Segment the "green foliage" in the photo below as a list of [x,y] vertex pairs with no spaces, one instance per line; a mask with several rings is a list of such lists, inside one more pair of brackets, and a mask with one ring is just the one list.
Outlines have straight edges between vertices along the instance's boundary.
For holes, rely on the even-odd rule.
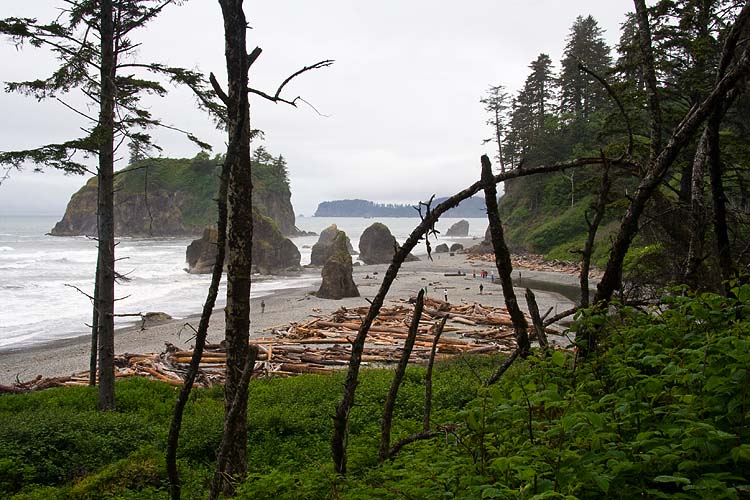
[[[679,288],[664,295],[661,306],[645,311],[622,307],[610,314],[582,313],[573,328],[598,328],[601,341],[599,354],[583,363],[569,351],[535,352],[525,360],[518,360],[497,384],[488,388],[482,384],[499,361],[487,357],[465,357],[436,365],[433,422],[461,424],[454,432],[406,446],[392,461],[377,465],[379,418],[393,371],[380,369],[363,371],[350,421],[349,447],[350,471],[346,478],[334,475],[329,455],[331,415],[339,396],[345,373],[253,381],[249,399],[249,475],[237,494],[239,499],[492,498],[525,499],[540,498],[748,498],[750,479],[750,285],[734,286],[734,300],[711,294],[692,295]],[[119,411],[103,415],[95,412],[95,394],[87,388],[57,389],[35,394],[0,397],[0,417],[7,423],[0,432],[0,494],[16,498],[167,498],[162,447],[175,394],[173,387],[145,380],[130,380],[119,385]],[[180,466],[186,498],[204,498],[221,430],[222,400],[221,389],[197,390],[187,412],[180,447]],[[421,430],[424,369],[411,366],[406,375],[395,412],[394,440]]]

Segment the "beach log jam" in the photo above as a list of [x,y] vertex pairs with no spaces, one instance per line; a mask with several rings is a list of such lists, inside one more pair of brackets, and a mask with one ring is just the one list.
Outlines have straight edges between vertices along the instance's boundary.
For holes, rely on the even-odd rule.
[[[580,274],[581,268],[580,263],[576,262],[555,260],[544,260],[542,256],[529,254],[530,255],[511,255],[513,270],[520,269],[535,271],[540,271],[562,273],[572,275],[576,275]],[[483,262],[494,263],[494,254],[490,253],[486,254],[471,254],[467,256],[467,260],[472,263]],[[603,273],[595,269],[591,269],[590,274],[594,276],[599,276]]]
[[[262,331],[265,336],[252,338],[251,343],[259,347],[253,378],[294,376],[303,373],[323,374],[346,368],[351,354],[351,346],[369,306],[351,308],[342,307],[328,315],[316,314],[306,321],[274,326]],[[424,309],[409,363],[428,364],[437,325],[441,319],[446,318],[447,322],[438,341],[435,359],[442,360],[462,355],[489,354],[513,351],[516,347],[510,316],[505,308],[473,304],[453,304],[434,298],[425,298]],[[403,350],[413,312],[413,299],[396,301],[391,307],[383,307],[371,328],[362,358],[364,363],[372,365],[386,365],[397,363]],[[177,386],[183,383],[193,351],[180,349],[167,342],[164,352],[147,354],[127,353],[115,356],[116,376],[120,378],[139,376],[154,379]],[[224,383],[226,351],[223,343],[206,344],[202,355],[196,385],[206,387]],[[88,372],[80,372],[67,377],[44,378],[39,376],[30,381],[0,386],[0,393],[23,393],[52,387],[88,385]]]

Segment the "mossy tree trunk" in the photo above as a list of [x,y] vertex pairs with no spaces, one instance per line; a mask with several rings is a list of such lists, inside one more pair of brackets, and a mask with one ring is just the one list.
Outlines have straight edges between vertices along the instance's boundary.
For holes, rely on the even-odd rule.
[[101,76],[100,106],[99,121],[95,131],[99,145],[98,190],[98,281],[95,287],[97,293],[94,307],[98,310],[99,396],[98,406],[100,410],[111,410],[115,408],[114,339],[114,289],[115,279],[113,182],[114,178],[114,115],[116,88],[115,84],[116,58],[114,44],[114,21],[112,0],[102,0],[100,4]]
[[[235,481],[243,479],[247,469],[246,453],[247,439],[246,417],[247,413],[247,394],[239,394],[241,379],[248,355],[252,247],[252,235],[253,231],[251,202],[252,190],[250,152],[250,129],[248,91],[248,76],[249,60],[246,48],[247,25],[242,0],[219,0],[224,21],[225,43],[225,54],[228,78],[227,101],[228,148],[226,160],[229,168],[229,180],[227,192],[227,210],[228,214],[227,233],[228,253],[226,323],[225,335],[227,354],[225,393],[225,434],[229,433],[232,438],[226,450],[226,467],[223,474]],[[234,402],[238,405],[237,416],[230,421],[226,419]],[[232,481],[224,481],[224,494],[232,494]]]

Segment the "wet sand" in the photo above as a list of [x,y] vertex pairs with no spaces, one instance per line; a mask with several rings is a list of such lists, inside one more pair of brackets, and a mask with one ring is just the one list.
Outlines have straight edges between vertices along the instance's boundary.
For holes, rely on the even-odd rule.
[[[423,287],[428,286],[428,296],[444,299],[445,290],[451,303],[478,303],[490,306],[505,306],[499,280],[479,279],[479,270],[493,271],[493,264],[486,262],[470,263],[465,255],[434,254],[434,260],[405,263],[390,290],[385,303],[407,299]],[[294,321],[303,323],[310,314],[327,314],[341,307],[356,307],[369,305],[365,299],[372,299],[380,287],[387,265],[371,265],[354,267],[354,279],[360,291],[360,297],[338,300],[320,299],[312,295],[320,284],[298,288],[281,290],[262,298],[266,305],[265,310],[261,315],[260,298],[251,300],[251,337],[268,336],[267,329]],[[90,344],[88,336],[41,345],[0,352],[0,385],[32,379],[38,375],[46,377],[71,375],[88,369]],[[193,343],[193,332],[185,323],[197,328],[200,316],[148,325],[143,330],[138,326],[117,329],[115,337],[115,353],[157,353],[163,351],[167,342],[182,348],[189,348]],[[530,285],[535,291],[541,314],[551,307],[554,313],[574,306],[571,299],[577,295],[578,276],[561,273],[515,269],[513,275],[515,281],[521,272],[520,286]],[[224,322],[224,310],[216,310],[212,316],[208,338],[209,342],[218,342],[223,338]],[[525,310],[522,288],[515,288],[520,303]],[[466,276],[443,276],[462,271]],[[483,295],[479,291],[480,282],[484,287]],[[311,269],[307,272],[319,274],[319,270]],[[474,270],[478,277],[471,277]]]

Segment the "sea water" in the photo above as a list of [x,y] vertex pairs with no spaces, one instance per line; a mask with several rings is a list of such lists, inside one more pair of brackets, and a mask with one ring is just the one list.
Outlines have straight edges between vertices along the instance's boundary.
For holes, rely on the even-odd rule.
[[[85,237],[55,237],[46,234],[60,218],[56,216],[0,216],[0,350],[15,349],[88,334],[92,308],[88,295],[92,295],[97,253],[95,240]],[[116,248],[117,272],[125,276],[116,286],[116,314],[131,314],[162,311],[178,319],[201,311],[210,280],[210,275],[195,275],[186,273],[185,251],[192,238],[118,238]],[[333,223],[346,232],[356,251],[362,232],[376,220],[387,225],[399,242],[403,242],[420,222],[419,218],[336,218],[298,217],[296,223],[299,229],[318,233]],[[320,282],[319,270],[307,270],[297,276],[259,276],[253,281],[252,298],[267,296],[277,290],[307,286]],[[431,240],[432,245],[457,242],[469,246],[484,235],[488,223],[483,219],[467,219],[470,224],[470,236],[462,238],[441,238]],[[317,240],[317,235],[291,238],[301,252],[301,265],[309,264],[312,246]],[[460,219],[444,219],[436,227],[443,235],[448,227]],[[224,307],[226,288],[222,283],[216,307]],[[133,323],[134,317],[118,317],[115,324],[122,326]],[[415,255],[426,254],[425,246],[421,244],[414,251]]]

